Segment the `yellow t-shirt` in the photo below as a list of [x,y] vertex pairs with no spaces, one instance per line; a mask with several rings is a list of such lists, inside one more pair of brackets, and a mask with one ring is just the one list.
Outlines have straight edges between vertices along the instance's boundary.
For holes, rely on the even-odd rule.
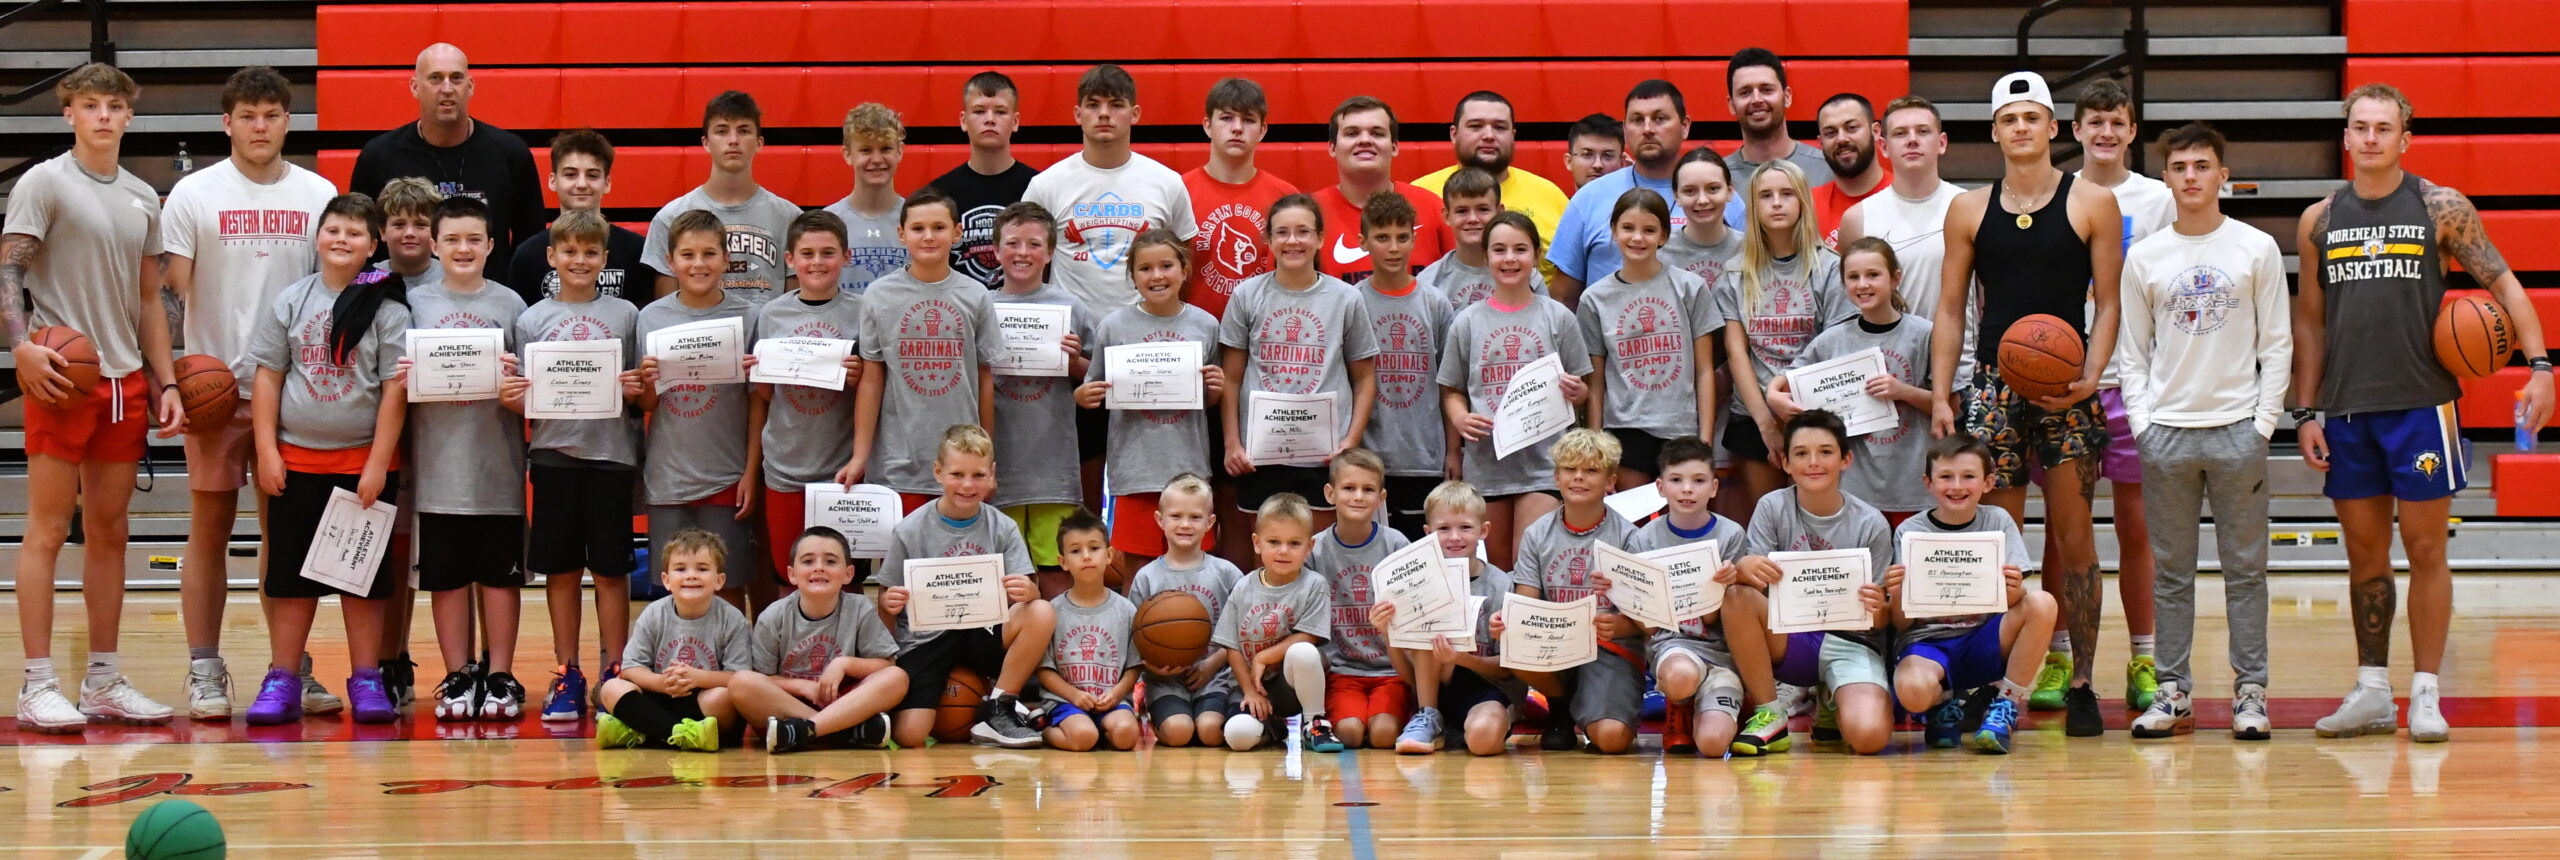
[[[1515,164],[1501,185],[1501,200],[1506,210],[1524,213],[1538,226],[1543,242],[1551,242],[1571,197],[1554,183]],[[1461,167],[1454,164],[1414,180],[1412,184],[1440,195],[1446,181]],[[1550,282],[1557,276],[1551,264],[1541,257],[1540,266],[1541,275]]]

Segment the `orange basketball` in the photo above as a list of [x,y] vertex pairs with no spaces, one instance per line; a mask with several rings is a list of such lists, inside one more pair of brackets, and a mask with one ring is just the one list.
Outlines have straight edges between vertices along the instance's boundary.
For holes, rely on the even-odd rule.
[[1141,659],[1148,664],[1171,667],[1190,666],[1204,657],[1210,644],[1213,622],[1205,606],[1195,596],[1179,591],[1166,591],[1150,598],[1137,609],[1133,625],[1133,637]]
[[932,737],[943,742],[969,742],[971,728],[978,720],[979,707],[988,694],[989,686],[980,674],[965,667],[954,667],[949,671],[937,708]]
[[2496,303],[2478,296],[2461,296],[2450,300],[2440,308],[2433,330],[2433,347],[2439,362],[2458,379],[2473,379],[2489,376],[2509,364],[2514,342],[2508,318]]
[[220,359],[209,355],[193,354],[180,357],[175,363],[176,380],[190,431],[196,433],[213,432],[226,427],[234,416],[238,399],[237,378]]
[[47,326],[36,330],[29,335],[31,340],[62,355],[70,364],[59,371],[72,382],[75,397],[85,394],[101,381],[100,358],[93,343],[83,334],[66,326]]
[[2001,337],[1997,353],[1999,374],[2004,383],[2021,396],[2033,400],[2066,394],[2071,383],[2081,378],[2086,347],[2076,328],[2066,320],[2047,314],[2037,314],[2025,317],[2012,324]]

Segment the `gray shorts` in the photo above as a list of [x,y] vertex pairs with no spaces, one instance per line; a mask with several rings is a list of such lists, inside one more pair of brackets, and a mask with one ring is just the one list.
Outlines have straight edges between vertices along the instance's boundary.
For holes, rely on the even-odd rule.
[[649,505],[647,517],[650,557],[650,576],[661,576],[665,568],[664,548],[674,535],[687,528],[702,529],[719,538],[724,545],[728,569],[724,571],[730,586],[741,587],[748,581],[747,577],[762,570],[766,564],[753,548],[751,523],[736,520],[736,506],[715,504],[691,504],[687,505]]
[[1158,701],[1169,700],[1188,706],[1213,696],[1232,702],[1240,698],[1237,685],[1230,671],[1220,670],[1201,690],[1191,690],[1179,679],[1155,675],[1151,672],[1141,672],[1145,687],[1145,699],[1151,704]]
[[1603,649],[1596,660],[1573,669],[1571,716],[1576,724],[1586,726],[1602,720],[1615,720],[1632,727],[1640,723],[1645,681],[1642,670],[1632,662]]
[[1823,685],[1835,691],[1852,684],[1868,684],[1890,689],[1888,664],[1882,654],[1851,638],[1834,635],[1826,636],[1820,650],[1820,678]]
[[1665,656],[1675,653],[1686,655],[1699,661],[1707,670],[1693,705],[1702,712],[1717,711],[1738,719],[1743,695],[1740,682],[1732,656],[1702,640],[1680,637],[1666,637],[1653,640],[1648,646],[1648,659],[1658,677]]

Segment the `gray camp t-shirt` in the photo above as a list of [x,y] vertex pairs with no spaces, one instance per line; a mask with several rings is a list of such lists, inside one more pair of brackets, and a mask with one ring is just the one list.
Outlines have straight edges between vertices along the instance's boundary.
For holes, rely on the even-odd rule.
[[[1896,402],[1899,426],[1851,438],[1848,450],[1855,456],[1841,477],[1842,490],[1884,511],[1901,512],[1925,510],[1933,505],[1924,477],[1930,415],[1907,402]],[[1904,314],[1888,331],[1874,332],[1858,317],[1825,330],[1798,356],[1794,366],[1801,367],[1875,348],[1881,350],[1886,371],[1904,383],[1926,390],[1929,385],[1932,322],[1915,314]]]
[[834,214],[844,221],[847,231],[847,260],[839,275],[838,288],[860,296],[877,278],[905,268],[909,256],[899,238],[899,212],[897,206],[878,216],[861,214],[852,207],[849,197],[824,207],[824,211]]
[[[998,481],[993,500],[1001,507],[1036,504],[1079,504],[1082,498],[1081,465],[1075,453],[1079,438],[1075,390],[1082,382],[1074,376],[1016,376],[994,375],[996,422],[994,438]],[[1069,310],[1069,329],[1091,355],[1096,318],[1082,301],[1055,284],[1045,283],[1031,293],[1016,295],[999,291],[988,296],[990,302],[1067,306]]]
[[644,261],[659,275],[676,277],[669,231],[676,217],[693,210],[706,210],[717,216],[726,230],[725,244],[730,263],[720,282],[729,295],[740,296],[754,305],[762,305],[784,289],[789,272],[784,242],[790,223],[802,213],[803,209],[769,190],[758,188],[748,200],[734,206],[714,201],[704,187],[698,187],[662,207],[649,223],[643,254]]
[[[1241,577],[1218,619],[1212,641],[1215,646],[1237,650],[1249,659],[1294,633],[1306,633],[1322,641],[1330,637],[1330,587],[1322,576],[1304,568],[1291,582],[1275,586],[1267,582],[1261,569]],[[1322,696],[1314,691],[1299,691],[1301,696]]]
[[[992,293],[975,280],[956,272],[933,284],[920,283],[905,269],[877,278],[863,295],[863,326],[859,347],[864,360],[882,363],[885,376],[877,431],[866,480],[904,493],[931,494],[940,492],[931,467],[944,432],[956,424],[979,424],[979,373],[1002,343],[989,305]],[[995,454],[1000,463],[1006,453],[1000,446]]]
[[1321,649],[1327,659],[1327,673],[1360,677],[1383,677],[1396,674],[1389,660],[1385,632],[1371,624],[1369,616],[1376,594],[1371,574],[1375,566],[1411,543],[1406,535],[1375,521],[1370,538],[1355,547],[1344,543],[1336,525],[1316,535],[1305,570],[1323,576],[1331,585],[1331,634]]
[[[1360,289],[1379,349],[1373,364],[1377,390],[1369,427],[1363,436],[1363,446],[1379,454],[1390,476],[1437,477],[1445,473],[1446,431],[1436,370],[1449,322],[1454,315],[1445,298],[1434,288],[1417,283],[1404,296],[1387,296],[1365,282]],[[1419,510],[1421,499],[1390,501]]]
[[840,656],[893,659],[898,651],[894,637],[879,617],[875,603],[856,588],[840,591],[834,611],[822,617],[810,618],[804,608],[804,594],[794,591],[767,605],[756,620],[752,636],[752,668],[757,672],[784,678],[814,681],[822,676],[828,664]]
[[[1471,598],[1483,598],[1477,615],[1475,632],[1476,656],[1495,660],[1500,654],[1499,638],[1493,634],[1490,623],[1493,616],[1504,609],[1506,595],[1514,593],[1514,581],[1509,573],[1488,563],[1478,561],[1479,572],[1469,581],[1468,593]],[[1527,684],[1516,675],[1490,682],[1507,695],[1512,703],[1526,702]]]
[[[1536,296],[1529,305],[1515,311],[1503,311],[1491,302],[1480,302],[1460,312],[1451,324],[1436,375],[1439,385],[1467,392],[1470,411],[1490,417],[1496,414],[1512,375],[1524,366],[1551,353],[1558,354],[1564,373],[1583,377],[1591,372],[1589,355],[1571,311],[1552,299]],[[1552,438],[1535,441],[1504,458],[1497,458],[1489,431],[1485,438],[1461,444],[1463,475],[1487,497],[1498,497],[1551,487],[1553,482]]]
[[[1796,141],[1792,149],[1781,158],[1804,170],[1807,188],[1817,187],[1833,181],[1834,177],[1828,162],[1820,149],[1802,141]],[[1744,149],[1739,148],[1724,157],[1733,185],[1747,188],[1752,176],[1764,163],[1748,161]]]
[[[1012,519],[990,505],[981,505],[975,518],[956,527],[941,516],[939,498],[910,513],[893,526],[890,547],[871,580],[884,587],[902,587],[907,584],[905,566],[908,559],[932,559],[994,554],[1003,556],[1003,575],[1030,575],[1035,572],[1022,533]],[[893,627],[902,655],[939,635],[941,631],[911,631],[906,613],[899,614]]]
[[[781,492],[798,492],[809,482],[828,482],[851,459],[854,412],[859,373],[849,371],[844,391],[812,386],[774,384],[762,438],[763,476],[766,486]],[[840,290],[824,302],[812,305],[793,289],[766,303],[756,318],[755,341],[781,337],[803,337],[855,341],[861,334],[863,315],[862,296]]]
[[[1127,595],[1134,604],[1142,606],[1161,592],[1179,591],[1200,601],[1214,625],[1243,574],[1234,564],[1214,555],[1204,555],[1202,565],[1194,568],[1176,568],[1163,556],[1151,561],[1134,574],[1127,588]],[[1232,691],[1236,688],[1231,672],[1222,662],[1220,669],[1203,689],[1187,692],[1193,695]],[[1166,684],[1172,689],[1183,689],[1185,681],[1142,671],[1151,692]]]
[[[2002,533],[2004,537],[2003,565],[2019,567],[2022,571],[2038,569],[2016,524],[2006,510],[1994,505],[1977,505],[1975,518],[1960,527],[1948,528],[1935,521],[1933,509],[1906,519],[1894,529],[1892,540],[1895,553],[1900,553],[1903,536],[1909,534]],[[1995,615],[1972,615],[1918,619],[1900,634],[1899,641],[1905,643],[1931,641],[1954,638],[1982,625]]]
[[[1742,324],[1755,383],[1764,388],[1773,377],[1791,365],[1816,334],[1856,314],[1842,287],[1839,257],[1826,249],[1815,249],[1810,273],[1803,254],[1773,263],[1771,273],[1759,283],[1757,302],[1745,302],[1742,274],[1738,267],[1727,272],[1715,287],[1717,314],[1728,324]],[[1743,400],[1736,395],[1729,411],[1738,417],[1749,414]]]
[[[1432,263],[1416,275],[1417,282],[1440,292],[1449,304],[1452,315],[1492,295],[1495,287],[1489,268],[1464,264],[1453,251]],[[1549,291],[1542,274],[1532,271],[1531,287],[1534,294],[1548,297]]]
[[342,365],[332,359],[329,335],[333,306],[340,292],[323,286],[322,276],[314,273],[284,288],[261,318],[250,342],[251,357],[260,367],[284,374],[277,435],[281,443],[314,450],[339,450],[369,445],[373,440],[384,381],[398,373],[398,360],[405,355],[405,334],[410,318],[408,307],[385,296],[368,328]]
[[[523,516],[525,509],[525,466],[526,438],[522,415],[491,399],[462,402],[428,402],[411,404],[404,433],[410,438],[413,468],[408,470],[418,512],[435,514]],[[514,324],[525,307],[520,295],[504,285],[484,280],[479,290],[469,293],[454,292],[445,283],[408,291],[412,329],[498,329],[504,332],[504,347],[510,354],[521,351]]]
[[1727,228],[1722,240],[1712,245],[1701,244],[1690,238],[1685,229],[1673,231],[1669,239],[1657,252],[1657,256],[1666,264],[1699,276],[1710,290],[1738,260],[1742,251],[1743,235],[1742,230]]
[[[537,302],[517,317],[514,329],[517,344],[618,339],[622,342],[621,370],[637,369],[642,342],[636,335],[638,309],[624,298],[600,296],[589,301],[572,303],[553,297]],[[609,419],[532,419],[531,444],[537,463],[544,458],[540,452],[556,452],[569,458],[634,468],[640,463],[640,427],[627,409],[622,416]]]
[[[1105,471],[1113,495],[1155,494],[1182,473],[1214,476],[1207,409],[1197,410],[1109,410]],[[1106,349],[1111,346],[1152,343],[1189,342],[1200,344],[1202,366],[1218,363],[1218,321],[1205,311],[1186,302],[1173,317],[1161,317],[1148,312],[1142,304],[1113,311],[1094,328],[1086,382],[1106,379]],[[1235,383],[1230,379],[1224,396],[1236,396]]]
[[[1682,535],[1674,530],[1667,513],[1637,528],[1622,549],[1639,555],[1705,540],[1717,541],[1720,561],[1725,564],[1736,563],[1747,554],[1743,526],[1728,518],[1713,515],[1704,533],[1694,538]],[[1654,630],[1647,641],[1656,643],[1672,640],[1690,640],[1703,642],[1714,652],[1729,655],[1719,617],[1712,620],[1702,617],[1681,622],[1677,627]],[[1721,589],[1720,585],[1710,581],[1707,587]]]
[[1250,426],[1251,392],[1298,394],[1334,393],[1338,432],[1348,437],[1353,406],[1348,364],[1378,355],[1374,330],[1358,288],[1329,275],[1319,275],[1316,284],[1302,291],[1280,286],[1274,272],[1253,277],[1239,285],[1221,320],[1219,344],[1245,352],[1244,377],[1227,382],[1228,395],[1247,398],[1238,402],[1239,420]]
[[[430,258],[427,267],[417,276],[402,276],[404,286],[410,290],[442,283],[444,277],[443,269],[440,261]],[[389,260],[375,262],[370,268],[373,271],[390,272]]]
[[24,281],[31,302],[30,327],[62,325],[87,335],[100,356],[100,370],[106,378],[121,378],[142,369],[145,363],[135,321],[140,313],[161,314],[157,308],[142,309],[138,289],[141,258],[163,253],[161,200],[151,185],[119,166],[108,182],[95,179],[70,152],[35,165],[18,180],[8,198],[5,232],[38,238],[44,246],[28,264]]
[[[646,459],[642,475],[648,505],[681,505],[700,500],[737,485],[745,476],[749,416],[748,385],[741,383],[675,385],[658,394],[658,403],[647,424]],[[710,308],[695,309],[681,303],[685,293],[677,291],[650,303],[638,313],[636,335],[646,356],[648,335],[656,330],[703,321],[735,317],[744,319],[742,353],[751,353],[757,324],[757,308],[741,293],[729,292]]]
[[713,599],[703,616],[688,619],[679,612],[673,596],[651,602],[633,621],[621,660],[625,666],[637,666],[662,673],[679,664],[707,671],[739,671],[751,668],[751,635],[749,621],[743,612],[724,600]]
[[[1797,501],[1797,488],[1790,486],[1767,494],[1758,501],[1746,532],[1747,553],[1762,556],[1777,552],[1864,548],[1870,552],[1870,583],[1881,585],[1894,553],[1893,536],[1880,512],[1855,496],[1844,496],[1842,508],[1829,517],[1818,517],[1804,510]],[[1854,639],[1881,653],[1886,648],[1888,630],[1880,628],[1866,631],[1832,631],[1831,635]]]
[[[1602,520],[1587,531],[1577,531],[1565,525],[1565,509],[1559,508],[1535,520],[1521,535],[1513,576],[1514,584],[1538,588],[1540,599],[1555,602],[1569,602],[1592,595],[1595,615],[1617,612],[1604,594],[1595,589],[1589,577],[1596,568],[1596,543],[1624,548],[1635,533],[1635,527],[1613,509],[1604,508]],[[1614,641],[1640,655],[1641,637],[1630,637]]]
[[[1057,671],[1068,683],[1089,694],[1102,695],[1118,684],[1125,672],[1140,665],[1140,659],[1131,637],[1137,606],[1127,597],[1105,590],[1101,604],[1090,608],[1077,603],[1068,592],[1049,600],[1056,618],[1051,644],[1044,654],[1040,667]],[[1051,694],[1050,700],[1064,701]]]
[[1605,357],[1604,428],[1638,430],[1663,439],[1700,435],[1696,374],[1698,341],[1723,325],[1705,281],[1685,270],[1663,265],[1652,278],[1633,283],[1623,280],[1624,268],[1593,283],[1580,297],[1575,316],[1587,350]]

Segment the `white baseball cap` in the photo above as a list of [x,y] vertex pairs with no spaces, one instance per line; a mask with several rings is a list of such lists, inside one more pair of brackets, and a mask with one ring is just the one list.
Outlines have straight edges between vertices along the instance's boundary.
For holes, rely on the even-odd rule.
[[2055,107],[2047,82],[2037,72],[2021,71],[2009,74],[1999,79],[1992,89],[1991,103],[1995,114],[2001,109],[2013,103],[2023,101],[2035,103],[2044,107],[2048,115],[2052,115]]

